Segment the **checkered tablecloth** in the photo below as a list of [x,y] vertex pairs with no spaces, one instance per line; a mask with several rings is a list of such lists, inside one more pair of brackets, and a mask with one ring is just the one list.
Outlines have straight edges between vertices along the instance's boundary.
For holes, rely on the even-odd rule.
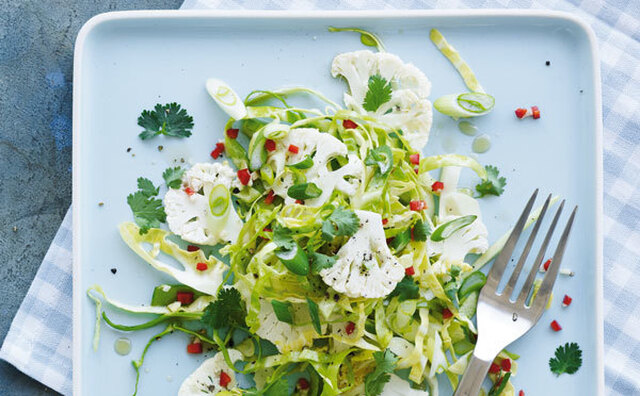
[[[612,0],[601,1],[557,0],[527,1],[492,0],[488,1],[458,0],[427,1],[412,0],[300,0],[241,1],[227,0],[186,0],[182,8],[249,9],[368,9],[511,8],[530,8],[568,11],[585,19],[594,29],[599,41],[602,71],[604,135],[604,325],[606,395],[640,395],[640,108],[640,0]],[[72,259],[71,216],[68,212],[13,322],[0,352],[0,357],[39,381],[66,395],[72,394],[72,311]]]

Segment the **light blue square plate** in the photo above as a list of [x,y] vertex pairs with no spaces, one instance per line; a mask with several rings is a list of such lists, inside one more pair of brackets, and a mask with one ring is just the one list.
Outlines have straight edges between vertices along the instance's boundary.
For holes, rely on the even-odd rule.
[[[134,347],[129,357],[114,353],[114,340],[123,334],[104,327],[98,352],[91,349],[95,311],[85,292],[93,284],[101,284],[110,296],[126,302],[148,303],[153,286],[170,281],[142,261],[121,242],[116,225],[132,218],[125,197],[135,189],[136,178],[143,175],[159,183],[163,169],[181,160],[207,161],[215,142],[221,139],[225,117],[205,92],[204,81],[211,76],[227,81],[242,96],[253,90],[298,85],[316,88],[339,102],[346,84],[329,76],[330,60],[339,53],[363,48],[356,34],[327,32],[327,26],[356,26],[379,33],[389,51],[421,68],[433,83],[432,100],[443,94],[466,91],[461,78],[427,38],[430,28],[438,28],[471,65],[485,89],[497,98],[494,112],[473,122],[494,142],[490,151],[477,156],[481,163],[497,165],[509,181],[503,197],[481,199],[486,222],[494,241],[511,226],[534,188],[557,194],[580,207],[564,265],[575,271],[575,277],[560,277],[555,287],[556,299],[537,327],[509,348],[521,355],[519,372],[514,381],[516,389],[524,389],[527,395],[604,395],[602,359],[601,137],[600,86],[594,34],[584,23],[569,15],[549,12],[495,11],[428,12],[408,11],[313,13],[227,12],[164,12],[152,11],[103,14],[86,23],[76,43],[74,96],[74,393],[95,396],[132,394],[135,376],[130,362],[139,356],[146,341],[158,328],[129,335]],[[175,395],[182,380],[207,356],[190,356],[185,351],[187,336],[176,334],[161,340],[148,353],[140,382],[140,395]],[[162,137],[143,142],[138,137],[137,117],[143,109],[174,101],[182,104],[194,118],[193,136],[182,141]],[[431,154],[450,152],[471,154],[472,138],[459,133],[453,120],[435,112],[431,139],[424,152]],[[569,342],[578,342],[584,352],[584,364],[577,374],[557,377],[549,371],[548,361],[557,346]],[[513,109],[538,104],[543,115],[539,120],[516,120]],[[573,297],[573,305],[562,309],[560,301],[564,293]],[[556,318],[564,329],[556,334],[548,325]],[[449,385],[444,385],[442,395],[450,394]]]

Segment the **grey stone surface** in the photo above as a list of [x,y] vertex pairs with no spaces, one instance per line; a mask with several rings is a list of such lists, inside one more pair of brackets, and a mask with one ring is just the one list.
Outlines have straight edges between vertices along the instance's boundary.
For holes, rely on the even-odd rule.
[[[4,339],[12,320],[71,201],[71,102],[73,47],[76,35],[83,23],[98,13],[117,10],[178,8],[183,0],[112,0],[106,1],[80,0],[0,0],[0,285],[0,343]],[[0,395],[52,395],[56,393],[26,376],[5,362],[0,362]]]

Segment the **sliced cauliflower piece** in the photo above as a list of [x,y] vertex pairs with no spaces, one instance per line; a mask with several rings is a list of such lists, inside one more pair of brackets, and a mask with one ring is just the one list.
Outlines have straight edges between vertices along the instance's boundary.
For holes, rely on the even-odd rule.
[[[188,377],[184,381],[178,391],[178,396],[192,396],[215,395],[223,391],[229,390],[237,387],[235,372],[227,365],[222,352],[218,352],[215,356],[206,360]],[[242,359],[242,355],[239,351],[232,349],[228,349],[230,359],[233,363]],[[225,387],[221,386],[220,381],[220,377],[223,372],[231,379]]]
[[[178,235],[185,241],[205,245],[214,245],[218,243],[235,243],[243,223],[235,211],[229,195],[229,203],[225,212],[219,216],[214,216],[211,211],[209,203],[209,195],[215,186],[222,185],[228,190],[241,187],[233,171],[226,161],[222,163],[198,163],[185,172],[182,179],[185,189],[169,189],[164,198],[164,203],[168,226],[172,232]],[[188,186],[190,193],[184,192]]]
[[[284,199],[286,204],[292,204],[296,200],[288,196],[287,191],[294,183],[294,177],[293,173],[285,171],[285,165],[292,165],[300,162],[308,156],[313,157],[313,165],[308,169],[304,171],[308,183],[315,183],[322,191],[321,195],[316,198],[305,200],[305,205],[315,207],[323,205],[331,196],[335,189],[347,195],[354,195],[364,176],[364,164],[356,154],[349,154],[346,145],[330,134],[321,132],[313,128],[298,128],[290,130],[286,137],[276,143],[283,148],[275,151],[269,159],[269,163],[273,165],[277,176],[272,187],[275,194],[280,196]],[[349,162],[337,170],[330,170],[330,160],[341,156],[346,156]],[[292,153],[286,149],[291,145],[295,145],[299,149],[297,153]]]
[[429,392],[411,388],[410,383],[394,374],[390,374],[390,380],[384,386],[381,396],[429,396]]
[[362,297],[369,298],[378,298],[386,296],[393,291],[396,285],[404,277],[404,269],[397,259],[390,251],[387,245],[381,218],[379,214],[367,211],[355,210],[356,214],[360,220],[360,229],[340,249],[337,254],[337,262],[330,268],[322,270],[320,274],[324,282],[338,292],[343,293],[352,298]]
[[278,349],[282,353],[287,353],[293,351],[299,351],[306,346],[311,346],[316,335],[315,331],[310,321],[311,321],[306,304],[302,304],[294,303],[291,310],[293,315],[294,323],[310,323],[303,326],[293,326],[285,322],[280,321],[276,316],[271,303],[265,299],[261,299],[260,304],[260,310],[258,314],[259,327],[256,332],[258,336],[272,342]]
[[[432,122],[432,104],[427,98],[430,94],[431,84],[427,77],[415,66],[409,63],[405,63],[395,55],[387,53],[374,53],[368,50],[363,50],[340,54],[333,59],[331,72],[334,77],[341,76],[347,80],[350,92],[344,94],[344,102],[347,107],[362,114],[374,115],[382,122],[394,128],[402,130],[404,136],[415,151],[420,151],[427,143]],[[374,111],[367,111],[364,106],[365,98],[369,88],[369,78],[375,75],[379,75],[391,84],[392,91],[390,100],[380,106]]]

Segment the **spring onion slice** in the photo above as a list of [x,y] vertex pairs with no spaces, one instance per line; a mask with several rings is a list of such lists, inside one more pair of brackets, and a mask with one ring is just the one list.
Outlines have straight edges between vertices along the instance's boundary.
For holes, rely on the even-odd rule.
[[443,35],[436,29],[432,29],[430,32],[430,39],[440,51],[451,63],[456,69],[463,79],[469,89],[474,92],[484,93],[484,90],[477,80],[475,75],[468,64],[462,58],[457,50],[447,42]]
[[367,46],[372,47],[376,47],[379,52],[385,52],[384,46],[382,42],[378,36],[372,33],[362,29],[346,27],[342,28],[330,27],[327,29],[331,32],[339,32],[348,31],[360,33],[360,37],[361,43]]

